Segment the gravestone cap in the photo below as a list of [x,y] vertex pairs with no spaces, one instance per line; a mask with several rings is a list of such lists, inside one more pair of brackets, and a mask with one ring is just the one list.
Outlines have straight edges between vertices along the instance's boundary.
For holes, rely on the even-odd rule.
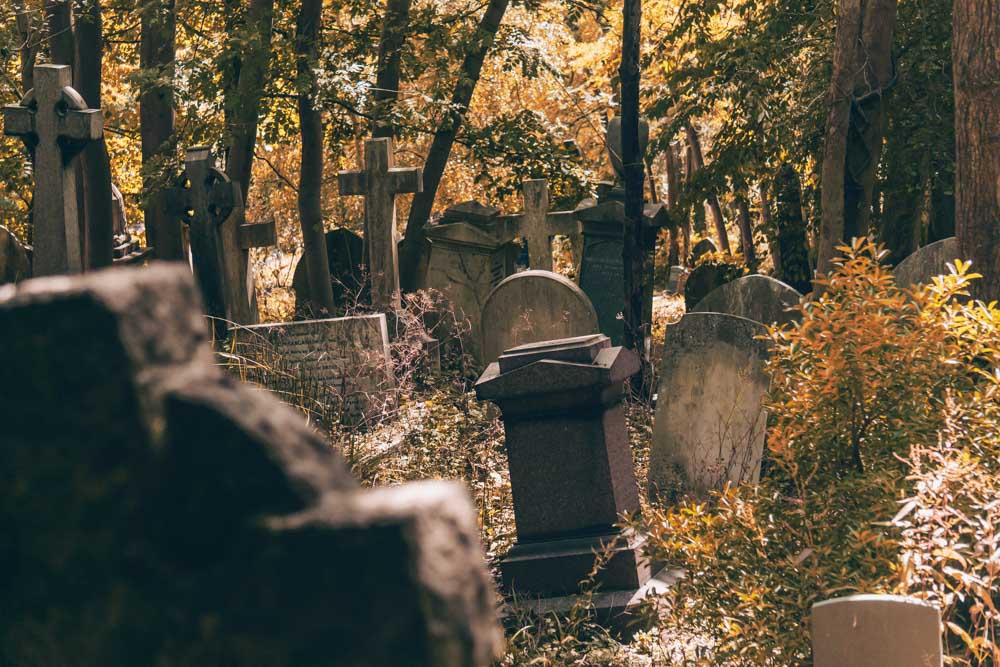
[[828,600],[814,604],[812,608],[812,635],[815,667],[940,667],[943,663],[941,633],[941,616],[937,607],[922,600],[905,596],[861,594]]
[[471,199],[470,201],[462,202],[447,208],[441,218],[441,223],[458,222],[468,222],[477,225],[492,223],[501,211],[493,207],[485,205]]
[[432,242],[439,241],[460,245],[467,245],[494,249],[504,244],[503,240],[499,239],[486,228],[466,221],[443,222],[433,224],[429,224],[424,227],[425,234]]
[[541,360],[546,360],[585,364],[592,364],[601,350],[610,346],[610,339],[602,334],[594,334],[565,339],[532,343],[516,347],[506,351],[499,357],[499,364],[500,372],[505,373]]

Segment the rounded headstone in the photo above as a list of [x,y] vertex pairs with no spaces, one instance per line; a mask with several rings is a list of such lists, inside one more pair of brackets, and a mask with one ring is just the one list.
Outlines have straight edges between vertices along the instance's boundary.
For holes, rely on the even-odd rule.
[[902,596],[862,594],[828,600],[814,604],[812,608],[812,639],[814,651],[814,667],[924,667],[940,667],[943,663],[940,610],[926,601]]
[[909,288],[919,284],[929,283],[936,276],[948,274],[947,263],[953,263],[960,255],[960,249],[957,237],[950,237],[922,247],[902,261],[893,271],[896,283],[899,287]]
[[800,303],[802,295],[798,291],[784,283],[771,277],[754,274],[739,278],[714,290],[698,303],[690,312],[709,312],[735,315],[768,325],[789,323],[801,319],[801,313],[794,310]]
[[706,254],[718,252],[718,248],[712,239],[708,238],[704,238],[694,245],[691,251],[691,256],[690,260],[692,265],[694,264]]
[[[363,240],[359,235],[347,229],[339,228],[326,232],[325,239],[335,303],[339,309],[343,307],[346,299],[357,297],[364,286],[364,273]],[[321,314],[312,312],[308,291],[308,278],[304,255],[299,260],[294,271],[292,285],[296,298],[295,319],[311,319]]]
[[483,306],[481,322],[483,334],[483,362],[492,363],[506,350],[525,344],[599,333],[597,314],[590,300],[578,286],[561,275],[546,271],[531,270],[519,273],[507,278],[493,289]]
[[727,263],[706,263],[698,266],[688,275],[684,288],[685,306],[690,310],[712,292],[722,286],[740,277],[743,271],[738,265]]
[[31,264],[26,249],[12,232],[4,226],[0,225],[0,284],[15,283],[31,277]]
[[667,327],[653,431],[649,476],[650,493],[665,499],[687,492],[701,493],[721,487],[725,481],[754,481],[758,479],[764,443],[766,420],[764,403],[769,386],[765,366],[768,356],[768,342],[758,338],[767,332],[763,324],[732,315],[712,313],[688,313],[678,323]]

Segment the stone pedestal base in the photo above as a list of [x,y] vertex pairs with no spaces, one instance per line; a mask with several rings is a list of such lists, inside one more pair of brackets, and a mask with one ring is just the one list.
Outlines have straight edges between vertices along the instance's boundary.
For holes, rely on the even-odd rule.
[[504,622],[526,612],[530,612],[539,616],[551,613],[559,615],[566,614],[576,605],[581,604],[593,609],[600,624],[606,627],[619,639],[627,641],[636,633],[649,628],[651,619],[639,614],[640,607],[647,598],[662,595],[677,581],[684,576],[682,571],[664,568],[638,588],[625,590],[599,590],[591,595],[577,594],[554,597],[534,598],[515,596],[503,610]]

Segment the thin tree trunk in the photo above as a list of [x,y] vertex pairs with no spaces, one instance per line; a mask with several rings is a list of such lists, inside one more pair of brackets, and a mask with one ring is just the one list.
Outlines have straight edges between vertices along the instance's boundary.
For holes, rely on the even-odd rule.
[[322,14],[322,0],[302,0],[297,24],[296,47],[298,81],[303,87],[298,96],[298,112],[302,142],[298,200],[311,307],[317,316],[333,316],[335,307],[326,245],[322,212],[323,148],[323,126],[321,112],[314,107],[313,98],[317,91],[314,68],[318,61],[319,33]]
[[[111,266],[113,259],[113,218],[110,162],[104,137],[88,144],[82,152],[80,161],[83,177],[86,230],[87,268],[96,269]],[[101,9],[100,0],[90,0],[80,3],[83,12],[77,17],[75,29],[78,54],[79,58],[74,73],[75,87],[90,107],[99,109],[102,103],[101,88],[103,69],[103,43]]]
[[640,383],[634,386],[645,394],[648,363],[646,352],[647,325],[644,321],[644,286],[646,254],[644,250],[642,222],[644,169],[639,144],[639,104],[640,70],[641,0],[625,0],[623,8],[623,37],[620,69],[622,134],[622,160],[624,167],[625,199],[624,203],[625,221],[623,252],[624,278],[624,345],[637,353],[643,365],[635,379]]
[[173,82],[175,78],[176,10],[174,0],[143,0],[141,11],[140,65],[146,77],[158,82],[165,81],[170,83],[144,86],[140,93],[140,127],[143,173],[144,202],[143,213],[148,245],[152,247],[158,260],[185,260],[181,222],[176,217],[167,214],[163,199],[164,179],[156,177],[172,154],[175,125],[175,118],[173,98]]
[[[724,219],[722,214],[721,207],[717,194],[713,192],[708,195],[709,206],[712,213],[716,233],[719,239],[719,249],[730,254],[731,248],[729,242]],[[705,165],[699,137],[696,131],[691,124],[687,122],[685,129],[691,151],[691,155],[694,162],[692,172],[702,169]]]
[[229,147],[226,172],[229,177],[241,185],[244,201],[248,199],[260,111],[260,105],[268,73],[271,56],[271,43],[274,0],[250,0],[243,32],[245,48],[239,54],[236,86],[228,91],[226,105],[230,118],[229,135]]
[[412,0],[387,0],[379,46],[376,85],[373,96],[375,104],[372,113],[372,137],[393,137],[395,133],[391,115],[399,92],[401,73],[401,56],[406,37]]
[[435,134],[423,168],[423,191],[414,196],[406,226],[400,259],[400,282],[402,291],[413,291],[418,283],[420,263],[425,241],[423,226],[428,222],[439,185],[458,131],[464,119],[480,76],[485,57],[492,46],[497,32],[511,0],[490,0],[478,26],[475,36],[462,64],[452,96],[449,110]]
[[27,0],[14,0],[15,17],[17,34],[17,38],[20,45],[19,50],[21,95],[34,87],[33,78],[33,72],[39,45],[36,21],[32,18],[35,11],[27,5]]
[[1000,298],[1000,0],[955,0],[953,8],[953,70],[955,92],[956,146],[955,210],[956,231],[963,257],[973,261],[972,269],[984,276],[972,286],[974,295],[987,301]]
[[749,207],[745,195],[739,193],[736,197],[736,203],[740,233],[741,247],[747,267],[753,272],[757,272],[757,260],[753,237],[752,222]]
[[777,237],[777,233],[771,213],[770,190],[766,182],[761,182],[760,187],[761,211],[760,210],[761,226],[764,231],[770,253],[773,268],[772,275],[776,276],[780,276],[782,272],[782,267],[780,254]]
[[683,224],[681,220],[682,214],[680,206],[680,157],[676,154],[674,144],[669,144],[665,153],[667,174],[667,206],[671,216],[670,244],[668,254],[668,269],[681,263],[681,254],[680,246],[681,229],[686,223],[686,216]]
[[833,74],[830,89],[822,174],[822,208],[819,243],[818,274],[827,275],[837,254],[836,247],[850,238],[867,234],[872,202],[875,174],[881,153],[884,119],[883,94],[893,77],[891,52],[896,12],[896,0],[839,0],[833,59]]

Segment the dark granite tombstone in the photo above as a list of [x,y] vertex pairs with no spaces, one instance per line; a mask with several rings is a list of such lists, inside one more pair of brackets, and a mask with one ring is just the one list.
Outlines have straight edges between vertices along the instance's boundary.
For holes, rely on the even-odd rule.
[[31,265],[26,248],[14,234],[4,226],[0,225],[0,284],[18,282],[31,276]]
[[926,601],[902,596],[862,594],[822,601],[813,605],[811,618],[814,667],[941,667],[943,663],[940,610]]
[[5,351],[5,375],[0,387],[0,520],[4,528],[0,653],[11,665],[212,665],[275,666],[488,665],[500,649],[493,588],[483,563],[474,512],[462,488],[437,481],[361,492],[340,457],[293,411],[268,394],[232,380],[216,366],[194,281],[185,266],[155,263],[146,269],[113,269],[76,278],[39,279],[0,288],[0,347]]
[[608,564],[598,572],[596,582],[605,596],[594,600],[595,607],[607,618],[616,617],[640,600],[650,579],[650,565],[641,555],[642,538],[616,527],[623,515],[639,513],[638,492],[624,418],[623,381],[638,369],[638,360],[631,351],[611,347],[608,337],[600,334],[524,345],[504,352],[496,363],[491,364],[475,385],[478,398],[496,403],[502,411],[514,504],[517,540],[500,565],[505,589],[521,597],[563,598],[580,592],[580,583],[594,567],[596,555],[610,549]]
[[743,269],[735,264],[725,263],[703,263],[691,271],[685,283],[684,290],[685,304],[689,310],[693,308],[712,292],[722,286],[739,278],[743,273]]
[[[352,231],[341,227],[326,232],[325,239],[335,303],[338,309],[338,313],[326,315],[339,315],[346,304],[356,300],[362,303],[367,302],[368,298],[364,291],[367,286],[364,277],[363,238]],[[309,299],[308,280],[304,258],[300,258],[294,271],[292,285],[296,298],[295,315],[296,319],[312,319],[324,315],[315,311]]]
[[729,314],[749,319],[766,325],[790,323],[801,319],[801,311],[797,309],[803,297],[799,292],[782,282],[768,276],[750,275],[736,279],[717,288],[700,301],[688,312],[709,312]]
[[708,238],[704,238],[695,244],[691,251],[690,264],[694,265],[706,254],[718,252],[718,249],[714,241]]

